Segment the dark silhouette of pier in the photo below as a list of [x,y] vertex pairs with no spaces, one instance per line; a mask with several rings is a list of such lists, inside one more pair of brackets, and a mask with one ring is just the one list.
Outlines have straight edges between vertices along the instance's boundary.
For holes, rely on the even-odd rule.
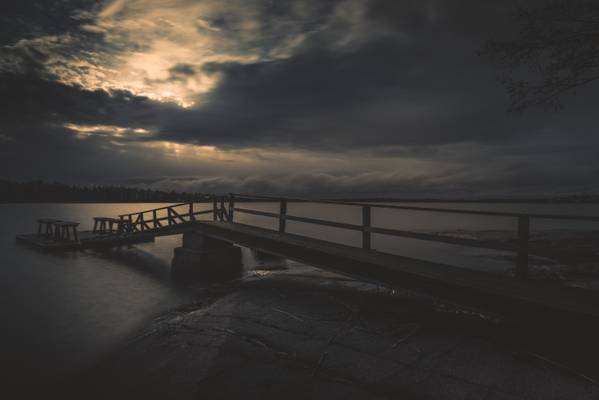
[[[475,211],[401,205],[370,204],[355,202],[326,201],[233,194],[228,196],[214,196],[209,203],[182,203],[120,215],[116,218],[99,218],[111,222],[98,232],[81,232],[76,242],[48,241],[38,234],[17,236],[19,240],[47,250],[58,251],[92,247],[113,246],[151,240],[158,236],[184,234],[184,245],[175,252],[175,258],[188,271],[202,270],[204,263],[219,268],[218,260],[222,260],[223,268],[238,262],[231,255],[235,244],[301,262],[364,280],[413,289],[453,301],[496,312],[515,311],[532,317],[550,319],[557,316],[599,322],[599,293],[566,286],[556,282],[534,281],[528,278],[530,221],[537,219],[599,221],[599,217]],[[454,237],[373,226],[371,215],[373,208],[419,212],[447,213],[514,218],[517,222],[517,240],[514,244]],[[381,252],[372,249],[372,234],[400,237],[474,247],[517,252],[514,278]],[[319,218],[299,217],[288,212],[288,204],[294,202],[309,202],[361,208],[362,224],[352,224]],[[356,247],[289,233],[287,229],[287,220],[361,232],[361,246]],[[278,229],[272,230],[237,222],[234,217],[240,213],[268,217],[278,221]],[[250,208],[257,202],[278,203],[278,212],[271,212]]]

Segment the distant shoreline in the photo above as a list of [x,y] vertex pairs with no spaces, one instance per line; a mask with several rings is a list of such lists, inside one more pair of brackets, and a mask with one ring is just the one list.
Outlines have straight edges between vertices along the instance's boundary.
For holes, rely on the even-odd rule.
[[587,198],[510,198],[506,199],[502,198],[463,199],[445,199],[423,198],[409,199],[387,198],[374,198],[358,199],[352,198],[336,199],[333,201],[358,202],[362,202],[381,203],[385,202],[404,203],[412,203],[416,202],[423,203],[549,203],[554,204],[558,203],[565,204],[599,204],[599,196],[594,196]]
[[[121,186],[102,186],[94,185],[82,186],[57,183],[49,183],[41,181],[21,182],[0,179],[0,204],[13,203],[60,203],[64,204],[113,203],[133,204],[144,203],[160,203],[211,202],[213,196],[228,196],[230,193],[214,193],[186,192],[155,190],[145,188]],[[306,195],[307,199],[344,202],[359,202],[382,203],[386,202],[401,203],[528,203],[565,204],[599,204],[599,194],[580,192],[576,194],[531,195],[516,197],[495,197],[480,195],[444,197],[410,197],[374,196],[365,197],[349,196],[326,196]],[[288,198],[294,196],[287,195],[274,195],[272,201],[278,201],[277,197],[285,198],[289,201],[295,201]],[[265,201],[248,199],[243,197],[234,199],[239,202]]]
[[[599,204],[599,197],[592,197],[588,198],[529,198],[507,199],[496,198],[480,199],[433,199],[429,198],[419,199],[377,198],[320,198],[314,199],[314,201],[349,202],[385,203],[458,203],[481,204],[498,203],[523,204]],[[163,204],[184,203],[192,201],[188,199],[174,199],[172,200],[151,200],[122,201],[100,200],[70,201],[36,200],[10,201],[0,200],[0,204]],[[248,203],[257,202],[272,202],[276,200],[266,200],[236,199],[236,202]],[[212,199],[193,199],[193,203],[211,203]],[[288,202],[296,202],[296,200],[289,199]],[[305,202],[303,201],[297,200],[297,202]]]

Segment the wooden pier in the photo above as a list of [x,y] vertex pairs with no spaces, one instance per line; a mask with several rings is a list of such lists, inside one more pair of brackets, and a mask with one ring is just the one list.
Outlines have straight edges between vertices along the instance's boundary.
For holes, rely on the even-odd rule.
[[[108,246],[116,246],[152,240],[156,237],[191,232],[222,241],[236,244],[340,273],[387,285],[416,289],[438,297],[497,311],[517,310],[535,318],[543,316],[550,318],[556,316],[581,318],[599,323],[599,292],[563,286],[558,283],[532,281],[528,279],[530,219],[582,220],[599,222],[599,217],[491,212],[421,207],[296,199],[233,194],[226,197],[215,197],[205,210],[195,210],[197,203],[183,203],[118,216],[118,228],[108,233],[81,232],[77,241],[64,242],[49,240],[41,234],[19,235],[17,239],[47,251],[59,251]],[[377,227],[372,225],[371,208],[407,210],[418,212],[469,214],[513,218],[518,221],[516,246],[493,242]],[[372,234],[402,237],[467,246],[516,252],[515,278],[379,252],[373,249]],[[290,215],[287,210],[288,202],[312,202],[357,207],[361,208],[362,224],[354,224]],[[286,221],[294,221],[362,232],[362,242],[359,248],[287,233]],[[279,229],[271,230],[235,222],[234,217],[238,212],[277,219]],[[260,202],[278,202],[278,212],[268,212],[251,208],[252,204]]]
[[514,310],[540,318],[548,316],[574,317],[599,321],[599,292],[568,287],[556,282],[536,282],[467,269],[338,244],[297,235],[285,234],[263,228],[235,223],[211,222],[199,222],[195,231],[216,238],[353,277],[394,287],[401,287],[414,289],[436,297],[500,313]]

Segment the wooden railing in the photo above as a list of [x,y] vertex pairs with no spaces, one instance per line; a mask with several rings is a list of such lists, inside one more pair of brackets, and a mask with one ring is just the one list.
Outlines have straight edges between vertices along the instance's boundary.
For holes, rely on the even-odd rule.
[[194,222],[198,216],[213,213],[212,209],[197,211],[194,210],[195,202],[183,203],[167,206],[131,213],[119,215],[123,231],[130,233],[139,232],[143,232],[167,226],[177,225],[183,223]]
[[[212,214],[213,221],[234,222],[234,213],[242,213],[278,219],[278,231],[285,234],[287,227],[287,221],[292,221],[362,232],[362,249],[372,250],[372,234],[377,234],[473,247],[516,252],[516,275],[522,279],[528,276],[530,221],[536,219],[591,221],[598,222],[599,217],[574,215],[533,214],[453,209],[396,205],[323,200],[315,200],[239,194],[231,194],[227,196],[212,196],[212,208],[198,211],[194,211],[194,202],[182,203],[143,211],[120,215],[121,231],[129,233],[145,232],[175,225],[194,223],[199,215]],[[471,239],[373,226],[372,221],[372,208],[379,209],[404,210],[419,212],[429,212],[515,218],[517,222],[517,238],[516,245],[494,241]],[[289,215],[287,208],[289,202],[315,203],[361,207],[361,224],[353,224],[322,219]],[[238,204],[251,204],[251,202],[279,202],[279,212],[262,211],[240,206]]]
[[[293,221],[358,231],[362,233],[362,248],[366,250],[372,250],[372,234],[378,234],[452,244],[457,245],[516,252],[516,276],[525,279],[528,275],[530,224],[531,219],[571,220],[586,221],[599,221],[599,217],[571,215],[533,214],[452,209],[400,205],[372,204],[353,202],[302,199],[298,198],[285,198],[239,194],[230,194],[228,198],[229,203],[228,212],[225,212],[224,198],[220,198],[220,206],[218,211],[216,199],[214,203],[214,220],[218,212],[221,220],[233,222],[234,212],[243,213],[279,219],[278,230],[282,233],[286,233],[286,221]],[[373,208],[397,210],[408,210],[418,212],[433,212],[513,218],[517,219],[517,242],[516,246],[494,241],[487,241],[410,231],[378,227],[372,226],[371,212]],[[289,215],[287,211],[288,202],[306,202],[361,207],[362,211],[362,223],[358,225],[327,220]],[[247,203],[251,201],[279,202],[279,212],[269,212],[236,206],[236,200]]]
[[196,204],[203,204],[196,202],[187,202],[119,215],[121,230],[127,233],[132,233],[143,232],[180,224],[196,222],[198,216],[212,214],[214,221],[232,221],[233,209],[234,203],[232,197],[218,196],[212,196],[212,208],[196,211],[194,208]]

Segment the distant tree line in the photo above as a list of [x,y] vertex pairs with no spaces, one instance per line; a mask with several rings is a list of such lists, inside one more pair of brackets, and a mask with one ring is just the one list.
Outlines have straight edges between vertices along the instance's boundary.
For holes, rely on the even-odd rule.
[[76,186],[57,183],[48,183],[40,181],[24,182],[19,182],[4,180],[0,180],[0,202],[54,202],[75,203],[79,202],[86,203],[111,202],[176,202],[199,201],[205,199],[206,195],[198,193],[186,193],[161,191],[128,187],[114,186]]

